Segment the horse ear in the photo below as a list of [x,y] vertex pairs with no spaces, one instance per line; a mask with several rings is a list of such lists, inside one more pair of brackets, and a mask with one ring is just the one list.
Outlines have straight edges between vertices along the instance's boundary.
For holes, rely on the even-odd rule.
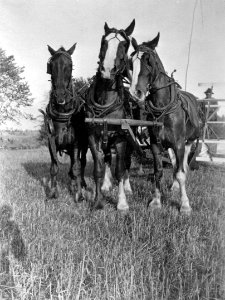
[[68,51],[67,49],[67,53],[70,55],[72,55],[76,47],[76,43],[77,44],[76,42]]
[[124,30],[127,36],[130,36],[133,32],[135,25],[135,19],[133,19],[133,20],[129,26]]
[[56,53],[56,51],[48,45],[46,46],[48,46],[48,50],[52,56]]
[[131,42],[134,49],[136,50],[138,46],[138,44],[135,38],[132,37]]
[[110,29],[106,21],[104,26],[105,34],[107,34]]
[[155,50],[155,49],[157,46],[159,41],[160,35],[160,33],[158,33],[158,35],[151,41],[147,43],[147,46],[154,50]]

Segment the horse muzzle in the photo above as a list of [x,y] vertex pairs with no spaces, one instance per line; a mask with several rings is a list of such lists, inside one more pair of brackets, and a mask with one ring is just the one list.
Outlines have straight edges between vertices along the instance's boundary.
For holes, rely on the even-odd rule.
[[61,98],[56,100],[58,105],[65,105],[66,102],[65,99]]
[[138,89],[134,89],[134,91],[131,87],[129,90],[129,91],[134,100],[136,101],[139,106],[138,102],[139,103],[144,103],[146,96],[146,94],[142,91]]
[[55,98],[58,105],[65,105],[66,101],[66,94],[63,90],[63,92],[59,92],[55,93]]

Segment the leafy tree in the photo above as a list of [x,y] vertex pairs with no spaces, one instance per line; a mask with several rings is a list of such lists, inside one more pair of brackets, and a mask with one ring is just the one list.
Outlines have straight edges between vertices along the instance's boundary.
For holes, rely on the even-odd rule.
[[4,123],[9,120],[19,123],[18,120],[19,117],[24,117],[29,119],[33,119],[31,115],[24,112],[21,109],[25,107],[31,106],[33,99],[27,82],[25,82],[23,77],[21,76],[24,71],[24,67],[17,66],[13,55],[7,57],[5,53],[0,47],[0,125]]

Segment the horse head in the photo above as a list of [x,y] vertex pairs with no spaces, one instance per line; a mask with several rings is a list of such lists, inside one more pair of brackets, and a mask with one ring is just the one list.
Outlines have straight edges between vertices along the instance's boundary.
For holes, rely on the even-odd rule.
[[132,78],[131,85],[129,91],[132,96],[139,104],[143,104],[149,91],[149,87],[153,86],[157,78],[159,73],[162,71],[163,67],[159,59],[155,49],[158,44],[159,38],[159,32],[158,35],[152,40],[148,42],[145,42],[139,45],[137,44],[136,40],[132,37],[132,45],[134,48],[134,52],[131,54],[132,58],[132,65],[131,63],[132,71]]
[[72,76],[72,60],[71,56],[75,50],[76,44],[74,44],[70,49],[66,51],[63,46],[56,51],[48,45],[48,49],[51,55],[51,57],[48,62],[47,67],[47,73],[51,75],[52,91],[56,104],[60,105],[64,105],[68,103],[71,99]]
[[121,74],[127,66],[127,54],[130,43],[130,38],[129,38],[133,31],[135,26],[135,20],[133,20],[129,26],[124,30],[118,30],[114,28],[110,28],[106,22],[104,27],[105,33],[102,38],[100,51],[99,60],[100,58],[98,71],[100,72],[102,77],[106,79],[113,79],[117,74]]

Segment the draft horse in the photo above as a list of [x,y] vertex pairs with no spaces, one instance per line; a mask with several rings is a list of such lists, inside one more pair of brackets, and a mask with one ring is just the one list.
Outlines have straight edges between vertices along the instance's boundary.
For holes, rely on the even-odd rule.
[[62,152],[66,152],[70,157],[71,163],[69,173],[71,180],[70,190],[74,197],[75,202],[83,200],[82,193],[82,187],[86,187],[84,176],[84,171],[86,163],[86,155],[88,147],[88,142],[85,124],[85,116],[84,107],[81,98],[79,98],[75,92],[72,77],[72,58],[71,56],[75,50],[76,44],[74,44],[70,49],[66,51],[63,46],[56,51],[48,45],[48,49],[51,55],[47,65],[47,73],[51,75],[51,89],[49,102],[46,109],[46,113],[42,111],[44,115],[45,125],[48,137],[48,144],[51,160],[50,174],[51,176],[48,198],[57,198],[58,196],[57,182],[56,178],[59,167],[58,155],[62,154]]
[[168,76],[158,55],[155,49],[158,44],[159,38],[159,34],[151,41],[138,45],[133,37],[132,44],[135,50],[132,54],[132,67],[133,69],[131,85],[129,91],[138,104],[144,107],[148,120],[163,122],[163,126],[159,127],[153,126],[148,128],[150,136],[150,142],[154,160],[154,180],[155,184],[153,190],[153,198],[150,204],[151,207],[161,208],[161,181],[163,173],[161,148],[167,149],[171,158],[174,171],[174,178],[171,190],[180,189],[181,203],[180,212],[189,213],[191,209],[186,191],[185,185],[188,168],[188,159],[193,142],[199,138],[200,132],[198,113],[198,105],[195,96],[187,92],[181,90],[173,78]]
[[[103,30],[106,31],[102,37],[99,58],[99,66],[94,80],[89,90],[86,102],[87,104],[87,116],[90,118],[117,119],[119,120],[127,117],[128,105],[125,95],[125,89],[123,83],[124,74],[128,68],[128,58],[127,54],[130,43],[130,36],[134,30],[135,20],[133,20],[129,26],[124,30],[119,30],[114,28],[110,28],[106,22]],[[88,125],[88,135],[89,145],[94,161],[94,176],[96,188],[95,198],[93,208],[102,209],[105,203],[103,192],[108,191],[111,186],[110,177],[110,159],[108,159],[109,164],[106,165],[105,175],[102,185],[103,173],[103,158],[110,157],[110,149],[115,146],[116,154],[116,161],[115,176],[119,184],[118,195],[117,209],[121,211],[126,212],[129,208],[126,197],[125,192],[132,192],[126,170],[130,162],[129,148],[125,132],[117,125],[109,125],[105,119],[103,126],[93,122]]]

